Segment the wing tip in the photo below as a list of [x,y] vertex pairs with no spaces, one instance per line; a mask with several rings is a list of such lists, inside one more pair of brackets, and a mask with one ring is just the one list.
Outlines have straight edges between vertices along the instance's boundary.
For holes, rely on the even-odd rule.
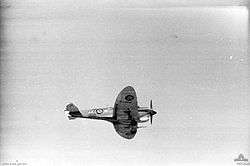
[[124,87],[122,91],[126,90],[127,91],[135,91],[135,90],[132,86],[128,85],[130,86],[126,86],[125,89]]

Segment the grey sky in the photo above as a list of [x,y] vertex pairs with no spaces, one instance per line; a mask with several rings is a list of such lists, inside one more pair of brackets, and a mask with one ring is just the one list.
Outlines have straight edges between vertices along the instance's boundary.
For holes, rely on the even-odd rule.
[[[11,1],[11,7],[5,10],[4,18],[5,34],[2,59],[1,86],[1,162],[12,162],[17,160],[33,165],[139,165],[180,165],[210,165],[235,165],[233,159],[240,153],[244,153],[250,160],[249,147],[249,84],[247,52],[248,24],[248,11],[246,7],[211,7],[144,9],[140,5],[131,9],[129,4],[117,9],[114,2],[109,9],[106,1],[104,9],[90,2],[85,4],[78,1],[70,3],[66,1],[49,3],[48,1]],[[154,125],[139,131],[133,140],[126,140],[118,136],[112,125],[104,121],[82,120],[68,121],[63,112],[65,106],[68,102],[73,102],[82,109],[98,107],[113,106],[116,97],[121,89],[128,85],[132,85],[136,89],[140,106],[148,106],[151,98],[158,113],[154,118]],[[245,4],[244,0],[238,3],[233,5]]]

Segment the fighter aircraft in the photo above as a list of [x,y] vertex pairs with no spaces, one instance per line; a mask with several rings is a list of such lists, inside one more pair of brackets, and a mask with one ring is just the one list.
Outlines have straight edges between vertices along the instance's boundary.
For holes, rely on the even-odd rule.
[[135,138],[134,137],[138,128],[138,123],[142,123],[147,122],[150,118],[151,125],[152,123],[153,117],[157,112],[153,110],[152,101],[151,99],[150,103],[150,107],[140,107],[138,106],[136,93],[133,87],[129,86],[127,86],[121,91],[117,97],[115,102],[114,107],[99,108],[86,110],[79,110],[75,105],[71,103],[66,106],[66,108],[65,112],[69,119],[70,120],[78,118],[86,118],[91,119],[104,120],[113,123],[113,125],[117,133],[124,138],[129,139]]

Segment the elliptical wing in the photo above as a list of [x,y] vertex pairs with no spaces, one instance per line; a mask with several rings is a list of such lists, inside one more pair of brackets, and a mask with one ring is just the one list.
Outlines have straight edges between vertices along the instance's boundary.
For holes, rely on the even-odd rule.
[[127,86],[120,92],[116,99],[114,106],[114,117],[116,118],[117,122],[114,123],[114,126],[117,133],[123,137],[129,139],[133,138],[135,136],[137,129],[137,119],[139,118],[138,113],[138,107],[136,93],[133,87],[129,86]]

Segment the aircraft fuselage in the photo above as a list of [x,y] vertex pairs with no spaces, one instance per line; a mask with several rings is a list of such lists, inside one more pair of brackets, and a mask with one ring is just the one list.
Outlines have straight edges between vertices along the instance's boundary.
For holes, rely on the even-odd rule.
[[[67,112],[69,119],[82,118],[97,119],[101,120],[105,120],[113,122],[115,121],[114,116],[114,108],[112,107],[108,107],[104,108],[98,108],[86,110],[79,110],[81,114],[78,115],[71,112]],[[150,109],[151,108],[145,107],[138,107],[139,120],[136,121],[139,123],[141,123],[149,121]]]

